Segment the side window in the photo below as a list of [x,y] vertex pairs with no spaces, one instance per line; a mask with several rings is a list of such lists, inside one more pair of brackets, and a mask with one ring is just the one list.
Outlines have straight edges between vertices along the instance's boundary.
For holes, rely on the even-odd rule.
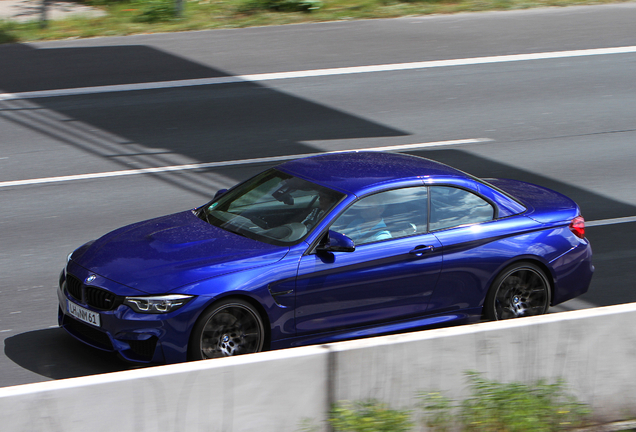
[[452,187],[434,186],[430,188],[431,197],[430,228],[431,231],[467,224],[482,222],[492,220],[494,216],[494,209],[491,204],[474,194],[465,190]]
[[425,233],[427,226],[427,187],[412,187],[383,192],[360,199],[350,207],[332,224],[331,229],[346,235],[354,240],[355,244],[359,245],[387,239],[403,237],[419,233]]

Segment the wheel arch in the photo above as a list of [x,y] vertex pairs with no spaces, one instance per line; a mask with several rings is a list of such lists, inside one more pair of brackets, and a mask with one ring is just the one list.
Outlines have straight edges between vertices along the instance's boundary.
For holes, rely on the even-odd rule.
[[[233,299],[245,301],[255,308],[259,315],[263,323],[264,337],[263,347],[262,351],[266,351],[270,349],[271,339],[271,325],[269,317],[264,307],[254,298],[246,294],[233,292],[223,296],[216,297],[207,304],[205,308],[203,308],[194,321],[195,324],[206,311],[222,301],[233,300]],[[188,344],[186,349],[188,354],[188,358],[190,361],[190,356],[193,333],[195,325],[193,324],[190,330],[190,334],[188,336]]]
[[523,262],[527,262],[538,266],[544,273],[547,278],[550,285],[550,293],[551,297],[550,302],[551,305],[554,298],[555,290],[555,276],[552,269],[542,260],[536,256],[524,256],[522,257],[518,257],[502,266],[499,270],[495,275],[491,282],[492,283],[501,272],[506,268],[513,264],[517,264]]
[[[550,306],[553,302],[555,293],[555,277],[553,271],[546,263],[536,256],[519,256],[514,259],[506,262],[500,266],[500,267],[493,275],[487,287],[485,299],[492,288],[492,285],[502,272],[512,265],[516,265],[522,263],[529,263],[535,265],[541,269],[546,277],[550,288]],[[485,303],[482,306],[482,319],[486,318]]]
[[551,268],[542,261],[537,259],[533,259],[529,260],[522,260],[527,261],[532,263],[538,266],[543,271],[547,278],[550,286],[550,306],[553,303],[555,294],[555,277],[553,273]]

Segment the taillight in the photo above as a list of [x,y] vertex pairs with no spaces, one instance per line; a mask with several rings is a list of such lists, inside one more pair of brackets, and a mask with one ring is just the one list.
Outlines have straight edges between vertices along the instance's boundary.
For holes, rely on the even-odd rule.
[[585,222],[583,217],[579,215],[572,220],[569,226],[569,228],[572,232],[574,234],[578,237],[582,239],[585,238]]

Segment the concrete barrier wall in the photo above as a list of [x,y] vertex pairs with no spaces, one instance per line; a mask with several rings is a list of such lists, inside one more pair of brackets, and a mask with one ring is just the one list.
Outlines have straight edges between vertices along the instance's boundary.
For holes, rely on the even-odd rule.
[[327,378],[327,350],[316,347],[304,347],[298,349],[264,353],[239,357],[141,369],[115,373],[4,388],[0,389],[0,431],[5,432],[162,432],[185,431],[189,432],[236,431],[296,431],[303,417],[322,419],[327,409],[326,386]]
[[331,348],[336,351],[335,394],[338,399],[351,400],[374,398],[390,403],[394,407],[412,407],[417,392],[440,390],[453,399],[460,400],[469,394],[464,373],[469,370],[479,371],[487,378],[503,382],[513,381],[531,383],[544,379],[551,382],[563,377],[569,390],[583,402],[590,404],[599,420],[610,421],[636,418],[636,303],[604,308],[591,309],[502,322],[493,322],[410,334],[336,344]]
[[262,353],[238,357],[142,369],[103,375],[0,388],[0,413],[3,432],[32,431],[115,431],[119,432],[168,431],[277,432],[298,431],[304,418],[313,419],[315,425],[323,425],[330,401],[377,398],[396,407],[412,407],[417,392],[439,390],[458,401],[467,394],[464,372],[471,369],[482,372],[485,377],[504,382],[564,378],[573,394],[592,406],[597,416],[606,422],[636,417],[636,303],[508,321],[487,323],[310,347]]

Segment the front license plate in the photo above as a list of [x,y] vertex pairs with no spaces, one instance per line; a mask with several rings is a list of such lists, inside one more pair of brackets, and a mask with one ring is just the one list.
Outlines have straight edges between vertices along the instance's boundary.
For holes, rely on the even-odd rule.
[[67,299],[67,310],[69,314],[82,321],[90,324],[94,326],[100,327],[100,315],[97,313],[84,308],[72,302]]

